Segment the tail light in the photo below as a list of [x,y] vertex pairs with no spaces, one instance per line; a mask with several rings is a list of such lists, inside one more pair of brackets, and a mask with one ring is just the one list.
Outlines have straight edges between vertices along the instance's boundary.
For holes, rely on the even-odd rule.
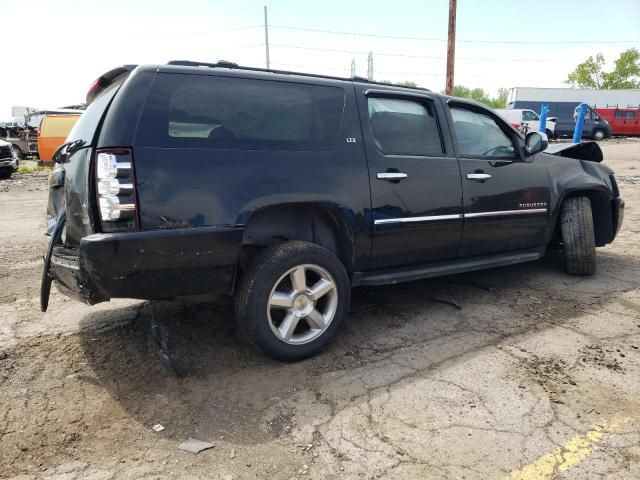
[[134,173],[132,152],[127,149],[98,150],[95,164],[96,172],[96,186],[99,214],[103,231],[108,232],[128,230],[136,230],[138,226],[138,214],[136,204],[135,178]]

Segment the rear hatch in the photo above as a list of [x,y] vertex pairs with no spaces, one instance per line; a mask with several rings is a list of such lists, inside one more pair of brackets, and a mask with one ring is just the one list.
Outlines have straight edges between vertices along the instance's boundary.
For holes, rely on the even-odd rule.
[[64,245],[74,249],[83,237],[95,232],[95,203],[92,199],[95,191],[91,188],[92,175],[91,162],[101,124],[108,108],[120,87],[135,67],[128,65],[111,70],[97,79],[91,87],[86,98],[88,106],[69,134],[64,144],[57,149],[52,158],[58,164],[49,177],[50,190],[47,211],[47,235],[51,235],[61,211],[66,211],[66,224],[62,237]]

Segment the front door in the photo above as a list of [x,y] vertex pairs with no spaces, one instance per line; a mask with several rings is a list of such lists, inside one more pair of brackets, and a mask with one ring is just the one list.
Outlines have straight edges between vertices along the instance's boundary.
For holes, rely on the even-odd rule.
[[466,257],[540,246],[544,244],[549,218],[550,184],[545,166],[533,157],[523,158],[517,134],[501,119],[484,108],[462,102],[456,103],[450,100],[448,104],[460,163],[464,204],[464,224],[462,241],[459,256]]
[[448,135],[443,135],[445,122],[443,105],[426,92],[414,95],[381,90],[359,92],[358,98],[370,175],[372,201],[371,218],[373,238],[370,268],[375,269],[412,265],[455,258],[459,247],[462,229],[462,197],[459,167]]

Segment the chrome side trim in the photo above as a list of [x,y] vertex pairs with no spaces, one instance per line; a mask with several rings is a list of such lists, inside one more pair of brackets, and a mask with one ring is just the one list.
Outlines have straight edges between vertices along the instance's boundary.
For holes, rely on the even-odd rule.
[[538,208],[534,209],[509,210],[505,211],[492,211],[464,214],[458,214],[412,217],[405,217],[385,219],[378,219],[373,222],[376,225],[402,223],[425,222],[447,220],[452,220],[466,218],[474,218],[495,216],[516,215],[525,215],[546,213],[548,212],[546,208]]
[[431,221],[448,220],[459,219],[463,218],[463,214],[451,214],[449,215],[423,216],[419,217],[406,217],[402,218],[380,219],[375,220],[374,223],[375,225],[396,223],[401,223],[424,222]]
[[474,213],[464,214],[464,218],[472,218],[493,216],[516,215],[523,215],[532,214],[547,213],[547,208],[536,208],[534,209],[508,210],[506,211],[491,211]]

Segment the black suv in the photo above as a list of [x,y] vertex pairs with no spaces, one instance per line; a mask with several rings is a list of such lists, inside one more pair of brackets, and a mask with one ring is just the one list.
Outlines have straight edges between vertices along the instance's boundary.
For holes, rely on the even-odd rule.
[[154,300],[234,294],[237,320],[248,340],[280,359],[299,359],[315,354],[325,346],[348,315],[351,286],[386,284],[538,260],[550,245],[563,246],[567,273],[585,275],[595,272],[595,247],[611,243],[620,228],[624,208],[611,169],[599,163],[603,155],[595,143],[561,144],[549,155],[545,134],[522,135],[481,103],[416,89],[350,79],[242,67],[226,62],[211,64],[177,61],[165,65],[119,67],[98,78],[87,96],[89,106],[54,159],[61,165],[51,174],[47,232],[52,235],[43,278],[42,307],[46,310],[51,280],[66,294],[91,304],[121,297]]

